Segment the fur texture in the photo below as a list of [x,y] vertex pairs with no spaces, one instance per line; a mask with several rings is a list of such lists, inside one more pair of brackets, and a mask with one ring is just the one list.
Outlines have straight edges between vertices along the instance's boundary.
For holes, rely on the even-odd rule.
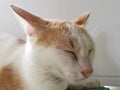
[[[25,31],[27,39],[26,43],[22,40],[18,39],[10,40],[12,44],[5,47],[4,48],[8,47],[7,48],[6,51],[3,49],[4,53],[2,54],[5,56],[9,56],[6,58],[2,57],[2,60],[6,60],[10,59],[11,61],[6,65],[1,68],[0,75],[0,83],[2,83],[0,86],[0,90],[66,90],[69,84],[79,84],[83,79],[87,78],[91,75],[93,71],[92,64],[93,59],[95,50],[94,44],[91,38],[87,32],[84,28],[84,27],[89,16],[89,13],[84,14],[77,19],[73,21],[51,20],[45,20],[26,11],[22,9],[12,5],[11,6],[14,12],[22,18],[26,24],[25,25]],[[7,86],[9,87],[7,88],[3,88]],[[9,42],[5,42],[3,43],[7,43]]]

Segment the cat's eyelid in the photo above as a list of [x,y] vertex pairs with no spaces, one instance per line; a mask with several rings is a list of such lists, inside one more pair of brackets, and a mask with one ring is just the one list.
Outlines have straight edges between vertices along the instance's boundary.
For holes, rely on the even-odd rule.
[[73,55],[75,59],[76,61],[77,59],[77,57],[74,51],[68,50],[64,50],[64,51]]
[[94,50],[92,48],[91,49],[90,48],[88,52],[89,54]]
[[74,51],[70,50],[63,50],[66,52],[70,53],[74,53]]
[[74,52],[71,50],[65,50],[63,51],[70,52]]

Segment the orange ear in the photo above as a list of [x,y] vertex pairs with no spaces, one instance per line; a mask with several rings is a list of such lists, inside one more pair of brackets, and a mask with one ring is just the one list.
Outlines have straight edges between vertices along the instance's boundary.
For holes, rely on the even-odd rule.
[[79,25],[84,26],[86,23],[90,15],[91,14],[87,12],[87,13],[82,14],[78,19],[74,20],[75,23]]
[[45,29],[43,29],[48,22],[49,21],[46,21],[37,16],[34,15],[28,12],[23,9],[20,8],[13,5],[11,5],[12,10],[24,20],[29,24],[27,24],[28,26],[26,29],[26,33],[30,36],[36,36],[34,35],[38,34],[39,31],[43,30]]
[[44,20],[39,17],[32,14],[28,12],[23,9],[20,8],[13,5],[10,5],[14,12],[26,21],[30,24],[32,25],[35,24],[39,23],[40,24],[45,24],[46,23],[45,20]]

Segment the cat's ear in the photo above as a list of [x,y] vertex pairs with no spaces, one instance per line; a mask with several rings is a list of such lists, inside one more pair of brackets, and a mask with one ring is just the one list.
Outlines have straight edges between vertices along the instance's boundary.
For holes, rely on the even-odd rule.
[[[49,21],[43,20],[43,19],[28,12],[23,9],[20,8],[13,5],[10,5],[13,11],[25,21],[27,22],[28,25],[29,23],[29,28],[32,27],[32,29],[30,29],[27,31],[27,35],[28,34],[32,35],[38,33],[38,31],[43,30],[43,29],[48,22]],[[39,28],[39,29],[38,30],[38,28]],[[33,32],[35,33],[32,33]]]
[[84,13],[80,16],[80,17],[73,21],[75,23],[82,26],[85,26],[88,19],[90,15],[90,13],[88,12]]

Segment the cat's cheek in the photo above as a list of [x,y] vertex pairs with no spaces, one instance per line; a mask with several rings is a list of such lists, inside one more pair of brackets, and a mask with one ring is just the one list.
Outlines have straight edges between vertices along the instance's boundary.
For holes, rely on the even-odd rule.
[[84,79],[85,79],[83,75],[81,74],[83,73],[79,73],[79,75],[75,75],[71,74],[67,75],[68,82],[71,84],[80,84],[80,82]]
[[[63,70],[61,70],[63,74],[63,76],[65,79],[66,80],[70,83],[73,84],[79,84],[81,80],[85,79],[85,78],[82,73],[81,73],[78,65],[75,64],[77,63],[73,63],[75,62],[71,59],[70,61],[70,59],[65,61],[64,62],[61,66],[61,69]],[[68,61],[70,62],[67,62]]]
[[93,65],[94,58],[95,56],[95,52],[93,50],[89,55],[89,59]]
[[56,60],[55,61],[56,65],[60,70],[61,72],[62,70],[63,76],[65,76],[66,77],[68,73],[72,72],[72,69],[74,72],[73,68],[74,70],[75,66],[74,62],[69,55],[67,55],[63,53],[61,53],[63,54],[59,53]]

